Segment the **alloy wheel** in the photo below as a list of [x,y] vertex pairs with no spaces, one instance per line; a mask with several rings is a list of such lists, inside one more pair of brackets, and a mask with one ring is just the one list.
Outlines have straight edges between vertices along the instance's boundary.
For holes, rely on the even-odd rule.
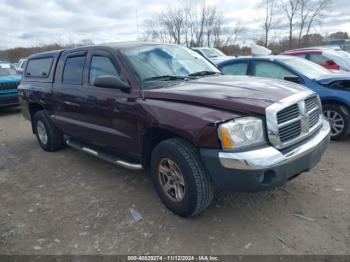
[[326,110],[325,112],[324,110],[324,115],[328,120],[331,126],[331,136],[336,136],[343,132],[343,131],[345,127],[345,121],[341,114],[338,113],[338,112],[331,110]]
[[173,201],[178,202],[182,201],[185,196],[185,181],[181,171],[175,162],[167,158],[165,158],[160,161],[158,169],[158,174],[160,185],[163,191],[168,198]]
[[48,137],[45,126],[40,120],[37,123],[37,131],[39,139],[42,144],[46,145],[48,141]]

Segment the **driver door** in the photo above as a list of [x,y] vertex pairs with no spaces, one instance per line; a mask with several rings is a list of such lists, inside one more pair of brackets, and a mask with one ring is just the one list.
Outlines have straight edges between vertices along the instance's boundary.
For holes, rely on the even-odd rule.
[[86,84],[86,100],[84,104],[85,117],[84,121],[88,126],[90,141],[92,143],[111,148],[119,152],[137,152],[138,147],[137,130],[137,123],[135,119],[137,115],[134,113],[136,102],[135,93],[129,93],[119,89],[96,87],[94,84],[95,79],[100,76],[107,75],[115,76],[127,82],[122,75],[120,67],[112,53],[104,50],[93,50],[88,57],[88,69],[85,74]]

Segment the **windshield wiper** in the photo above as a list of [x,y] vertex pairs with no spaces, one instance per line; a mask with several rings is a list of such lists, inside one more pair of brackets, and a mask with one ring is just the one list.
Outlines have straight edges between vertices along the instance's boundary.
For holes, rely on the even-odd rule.
[[220,74],[220,75],[223,73],[212,71],[198,71],[200,72],[196,72],[188,75],[189,77],[194,76],[204,76],[213,75]]
[[171,80],[169,81],[174,80],[183,80],[187,78],[186,76],[167,75],[162,75],[164,76],[157,76],[144,79],[144,82],[153,81],[164,81]]

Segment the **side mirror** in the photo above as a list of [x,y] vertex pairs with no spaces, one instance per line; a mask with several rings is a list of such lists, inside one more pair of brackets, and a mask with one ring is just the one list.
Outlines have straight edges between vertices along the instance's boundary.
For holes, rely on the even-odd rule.
[[326,63],[328,65],[332,65],[330,66],[336,65],[335,61],[333,60],[327,60]]
[[292,82],[299,84],[302,83],[302,79],[301,81],[300,77],[296,76],[288,76],[284,77],[284,80]]
[[126,90],[130,89],[130,86],[124,82],[119,78],[114,76],[108,75],[104,75],[106,76],[100,76],[96,78],[94,82],[94,86],[99,87],[106,88],[110,88],[117,89]]

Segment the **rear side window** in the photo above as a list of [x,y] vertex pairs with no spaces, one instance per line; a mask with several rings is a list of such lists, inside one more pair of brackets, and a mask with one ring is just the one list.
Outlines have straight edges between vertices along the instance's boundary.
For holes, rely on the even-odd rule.
[[82,85],[83,73],[84,66],[85,62],[85,56],[76,56],[72,57],[68,57],[65,64],[64,69],[62,81],[64,84],[81,85]]
[[30,77],[34,77],[47,78],[50,74],[51,69],[53,62],[53,58],[51,57],[47,58],[42,58],[32,59],[28,61],[28,65],[26,71],[25,76]]
[[225,74],[232,75],[245,75],[247,74],[248,64],[244,62],[241,63],[232,64],[228,64],[221,67],[221,71]]
[[93,85],[96,78],[100,76],[107,75],[109,75],[119,77],[121,73],[117,69],[112,62],[110,58],[102,56],[93,56],[91,61],[90,72],[90,77],[89,82],[92,86]]

